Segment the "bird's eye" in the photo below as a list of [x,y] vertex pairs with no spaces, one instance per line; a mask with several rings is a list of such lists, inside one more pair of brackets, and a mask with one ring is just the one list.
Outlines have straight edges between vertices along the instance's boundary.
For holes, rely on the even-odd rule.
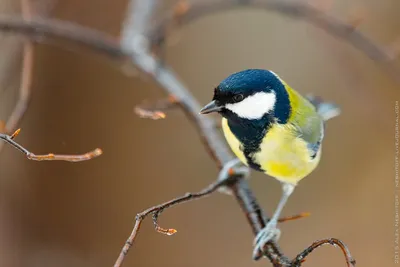
[[233,98],[235,102],[237,102],[242,101],[244,97],[243,94],[237,94],[236,96],[235,94]]

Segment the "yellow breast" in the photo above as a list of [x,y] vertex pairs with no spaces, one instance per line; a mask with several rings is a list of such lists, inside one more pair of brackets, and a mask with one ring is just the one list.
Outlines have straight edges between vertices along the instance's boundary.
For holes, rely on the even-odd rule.
[[[281,181],[295,184],[313,171],[319,163],[321,151],[319,151],[314,159],[310,159],[310,153],[307,147],[307,143],[302,139],[296,136],[296,132],[287,125],[273,124],[267,134],[264,138],[260,146],[260,151],[255,153],[254,157],[254,161],[259,164],[266,174],[275,178]],[[225,137],[229,145],[234,153],[244,164],[248,165],[245,156],[240,148],[241,146],[240,142],[230,130],[226,119],[222,118],[222,126]]]
[[240,142],[235,136],[230,129],[228,125],[228,121],[224,118],[222,120],[222,126],[223,132],[228,143],[234,154],[240,159],[243,164],[248,165],[244,154],[240,148],[241,145]]

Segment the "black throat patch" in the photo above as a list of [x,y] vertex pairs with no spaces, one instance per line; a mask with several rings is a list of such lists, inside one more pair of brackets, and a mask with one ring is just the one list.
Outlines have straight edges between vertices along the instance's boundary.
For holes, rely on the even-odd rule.
[[254,154],[260,151],[260,145],[262,141],[270,127],[272,122],[272,117],[269,115],[265,115],[264,117],[258,120],[249,120],[240,118],[228,119],[228,125],[230,129],[237,139],[242,143],[240,148],[246,157],[247,163],[250,167],[258,171],[264,172],[265,170],[262,169],[260,164],[256,163],[254,160]]

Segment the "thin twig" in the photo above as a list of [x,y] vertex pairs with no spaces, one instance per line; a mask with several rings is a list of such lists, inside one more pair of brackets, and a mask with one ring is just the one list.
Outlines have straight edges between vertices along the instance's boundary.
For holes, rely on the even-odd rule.
[[[224,141],[214,127],[214,123],[211,119],[199,116],[200,105],[195,98],[191,95],[189,91],[169,68],[163,65],[159,65],[160,60],[156,58],[149,52],[150,46],[149,41],[143,38],[145,29],[132,25],[133,17],[137,20],[142,20],[140,25],[149,25],[143,22],[149,22],[151,13],[147,12],[152,5],[154,5],[154,1],[131,1],[128,15],[125,21],[121,43],[122,48],[126,53],[131,54],[131,58],[142,71],[152,77],[167,93],[175,95],[179,103],[186,114],[196,126],[205,146],[214,160],[220,168],[232,159],[233,156]],[[246,181],[241,176],[229,186],[247,216],[249,223],[256,235],[265,225],[265,217],[255,198],[249,189]],[[275,242],[268,242],[263,249],[265,253],[259,253],[266,255],[275,266],[290,266],[291,262],[283,254],[278,246]],[[139,7],[145,5],[146,12],[141,13]],[[124,256],[129,251],[129,245],[123,252]],[[188,9],[181,9],[185,11],[179,13],[184,13]],[[155,221],[157,221],[157,215],[155,215]],[[234,177],[237,174],[233,173]]]
[[273,11],[290,17],[294,19],[300,19],[305,21],[333,36],[344,40],[376,62],[380,63],[380,65],[396,82],[400,83],[400,68],[393,59],[393,55],[388,50],[385,46],[380,45],[368,37],[357,29],[358,24],[356,24],[352,21],[348,22],[344,22],[331,16],[321,9],[300,1],[295,2],[291,1],[271,0],[266,0],[262,2],[253,0],[241,1],[235,1],[231,0],[216,2],[208,2],[198,1],[191,3],[186,0],[182,0],[177,3],[177,8],[167,14],[157,25],[149,35],[151,45],[156,51],[161,51],[166,48],[162,48],[158,47],[167,43],[165,40],[174,28],[187,25],[197,19],[213,14],[241,8],[253,8],[259,10]]
[[6,124],[6,130],[8,134],[14,130],[22,119],[28,106],[30,99],[31,94],[32,74],[32,69],[34,57],[33,52],[33,44],[28,41],[24,46],[23,57],[23,63],[21,77],[21,84],[19,90],[19,98],[13,111],[8,120]]
[[162,119],[166,118],[166,115],[164,111],[166,111],[173,108],[179,106],[175,97],[171,95],[168,98],[159,100],[154,103],[144,103],[135,107],[134,111],[138,116],[142,118],[146,118],[155,120]]
[[[340,21],[309,5],[299,2],[286,2],[274,0],[269,0],[264,3],[254,3],[251,1],[247,1],[246,7],[262,8],[268,10],[274,11],[292,17],[306,20],[315,26],[321,28],[331,35],[342,38],[347,41],[371,59],[381,63],[397,82],[400,82],[399,69],[397,65],[393,62],[393,56],[386,49],[363,34],[352,25]],[[60,39],[76,43],[106,55],[113,58],[124,59],[130,55],[122,50],[116,38],[110,36],[101,32],[69,22],[52,19],[40,19],[36,18],[29,22],[15,16],[0,15],[0,31],[8,33],[19,34],[31,37],[36,42],[43,41],[43,37]],[[222,4],[216,4],[201,6],[197,8],[192,7],[188,9],[188,15],[184,15],[181,23],[187,20],[186,24],[196,18],[203,17],[210,14],[225,10],[242,7],[241,1],[229,1]],[[162,37],[164,30],[160,31],[159,27],[150,34],[152,43]],[[172,14],[159,24],[160,25],[170,22]]]
[[78,44],[82,46],[116,59],[122,59],[128,56],[122,51],[118,41],[116,38],[102,32],[89,28],[70,22],[47,18],[35,18],[28,22],[23,19],[16,16],[4,15],[0,15],[0,31],[5,33],[20,34],[26,37],[30,37],[33,42],[42,42],[49,38],[57,39]]
[[[24,115],[30,99],[31,94],[32,76],[34,60],[34,48],[33,44],[30,40],[26,40],[24,44],[23,53],[23,58],[21,78],[20,86],[19,91],[19,98],[16,105],[14,110],[8,120],[6,124],[6,134],[16,130],[18,124],[21,120]],[[33,12],[31,2],[30,0],[21,0],[22,14],[23,18],[27,21],[31,21],[32,17]]]
[[[134,228],[131,233],[121,251],[119,256],[114,265],[114,267],[120,267],[122,264],[130,248],[133,244],[137,237],[142,222],[148,215],[152,214],[153,219],[153,223],[156,231],[162,234],[169,235],[176,234],[177,230],[173,228],[164,228],[159,226],[158,219],[159,215],[166,209],[176,205],[184,203],[201,198],[205,197],[210,195],[228,183],[233,183],[233,180],[228,181],[218,181],[213,183],[197,193],[187,193],[182,196],[163,203],[159,205],[151,207],[136,215]],[[301,214],[293,216],[283,218],[279,219],[279,222],[285,222],[290,220],[294,220],[302,218],[309,216],[309,213],[301,213]]]
[[337,239],[333,238],[328,238],[330,239],[325,239],[317,241],[316,241],[308,247],[308,248],[298,255],[296,257],[292,262],[293,266],[300,266],[302,262],[304,262],[306,257],[313,251],[317,248],[321,247],[322,245],[326,245],[328,244],[337,247],[339,247],[343,253],[346,259],[347,266],[349,267],[353,267],[357,264],[356,263],[355,259],[352,257],[350,252],[347,246],[341,241]]
[[[122,48],[126,53],[131,55],[132,60],[140,70],[151,77],[169,94],[174,95],[188,117],[196,127],[206,149],[219,168],[235,158],[220,133],[215,127],[213,120],[207,117],[198,115],[201,108],[200,104],[194,97],[187,88],[178,78],[176,74],[166,66],[160,66],[157,59],[149,52],[149,47],[145,46],[149,44],[141,39],[134,41],[129,29],[124,28],[121,43]],[[247,216],[250,225],[258,225],[252,228],[262,229],[261,226],[265,226],[264,216],[256,218]],[[258,206],[258,210],[262,212],[253,194],[242,194],[241,197],[246,199],[241,203],[251,203]],[[139,13],[133,14],[128,13],[127,23],[124,23],[125,27],[132,27],[129,16],[135,16],[142,17],[143,15],[138,8],[132,8]],[[275,243],[271,242],[267,245],[274,247],[270,250],[274,252],[279,250]],[[130,31],[135,31],[141,38],[144,34],[138,29],[134,28]],[[271,254],[271,258],[280,258],[281,253],[277,254]],[[149,0],[145,5],[152,5]],[[248,207],[244,207],[244,210],[248,210]],[[249,219],[256,219],[258,220],[252,221]],[[244,179],[242,183],[247,183]],[[151,19],[144,17],[142,19]],[[238,190],[242,190],[240,187]]]
[[285,222],[290,221],[296,220],[308,217],[310,216],[310,213],[308,212],[303,212],[305,213],[301,213],[296,215],[284,217],[279,219],[278,222],[281,223]]
[[[22,119],[28,106],[30,100],[31,94],[32,75],[33,69],[34,52],[34,48],[33,44],[30,40],[26,40],[24,44],[23,51],[23,57],[21,77],[20,85],[19,90],[19,96],[16,104],[4,127],[4,133],[9,134],[13,132],[17,127],[19,123]],[[30,21],[32,17],[32,9],[31,5],[30,0],[21,0],[22,14],[23,18],[27,21]],[[0,144],[0,152],[2,149],[4,144],[2,141]]]
[[183,196],[174,199],[166,202],[162,204],[152,207],[138,214],[137,213],[135,225],[131,233],[121,251],[113,267],[120,267],[122,264],[130,248],[133,244],[136,239],[140,227],[142,222],[148,215],[153,214],[153,219],[156,231],[164,234],[171,235],[177,232],[175,229],[166,229],[159,227],[157,220],[159,214],[165,209],[181,203],[186,202],[197,199],[207,196],[211,194],[227,182],[220,181],[214,183],[197,193],[188,193]]
[[19,133],[21,129],[17,129],[12,135],[2,134],[0,132],[0,139],[7,143],[21,152],[24,153],[29,160],[42,161],[60,161],[77,162],[89,160],[99,156],[102,154],[102,150],[98,148],[92,151],[88,152],[84,154],[72,155],[65,155],[55,154],[51,153],[43,155],[37,155],[31,152],[21,145],[13,140]]
[[[135,15],[142,25],[149,25],[149,18],[154,4],[153,0],[138,1],[147,6],[144,13],[136,9],[130,9],[124,29],[120,47],[114,38],[108,36],[90,29],[54,20],[33,21],[28,23],[17,18],[0,16],[0,31],[25,34],[34,37],[55,37],[75,42],[103,53],[114,58],[128,58],[143,72],[149,75],[164,89],[170,94],[174,94],[188,116],[194,123],[198,129],[205,146],[219,168],[234,157],[215,128],[212,120],[207,118],[198,116],[198,112],[201,107],[198,102],[170,69],[164,66],[159,67],[159,59],[154,58],[148,50],[150,46],[146,40],[142,26],[138,29],[130,23]],[[387,55],[387,51],[372,41],[357,30],[353,25],[349,25],[330,17],[324,13],[303,3],[299,3],[276,1],[268,1],[264,4],[266,9],[272,10],[293,17],[307,20],[314,25],[337,37],[343,38],[374,60],[381,63],[388,72],[392,73],[394,78],[399,82],[398,67],[391,61],[392,57]],[[239,179],[234,183],[230,184],[230,188],[245,213],[255,234],[264,227],[266,219],[256,200],[244,179]],[[267,244],[265,254],[275,266],[290,266],[291,262],[284,257],[276,243]],[[218,11],[219,6],[213,3],[210,8],[197,13],[198,17]],[[259,8],[251,0],[233,2],[239,7],[242,2]],[[194,9],[189,8],[189,11],[175,12],[174,16],[182,17],[181,13],[189,13]],[[137,220],[133,232],[138,233],[141,222]],[[184,15],[185,19],[196,17]],[[184,19],[178,19],[183,25]],[[129,245],[124,252],[128,253]],[[34,39],[38,41],[42,39]]]

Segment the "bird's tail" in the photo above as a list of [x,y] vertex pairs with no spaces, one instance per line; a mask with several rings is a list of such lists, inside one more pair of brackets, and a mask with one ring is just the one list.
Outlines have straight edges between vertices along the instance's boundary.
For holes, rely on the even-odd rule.
[[306,98],[315,106],[318,113],[323,119],[325,121],[326,121],[333,118],[337,116],[341,113],[339,106],[333,103],[325,102],[320,98],[312,95],[307,95]]

